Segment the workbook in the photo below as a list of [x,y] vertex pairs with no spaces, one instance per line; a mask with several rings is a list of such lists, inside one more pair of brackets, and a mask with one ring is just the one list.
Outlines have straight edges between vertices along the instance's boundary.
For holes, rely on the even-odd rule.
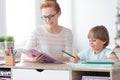
[[25,54],[29,56],[30,57],[38,56],[43,55],[44,55],[45,59],[40,61],[42,63],[62,63],[60,64],[64,63],[64,62],[57,60],[54,58],[45,53],[40,51],[41,50],[33,49],[18,49],[17,52]]
[[85,64],[115,64],[116,61],[119,61],[117,60],[104,59],[98,60],[100,59],[96,60],[89,60],[83,61],[80,63]]
[[77,63],[68,63],[68,66],[72,68],[107,68],[120,67],[120,60],[88,60],[86,61],[81,61]]

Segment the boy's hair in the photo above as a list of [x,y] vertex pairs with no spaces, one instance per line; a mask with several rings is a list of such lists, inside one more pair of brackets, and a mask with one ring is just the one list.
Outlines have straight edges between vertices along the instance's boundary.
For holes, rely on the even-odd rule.
[[105,26],[101,25],[102,26],[96,26],[91,29],[88,34],[88,38],[100,39],[102,41],[106,41],[106,44],[105,42],[104,47],[108,46],[109,42],[109,33]]

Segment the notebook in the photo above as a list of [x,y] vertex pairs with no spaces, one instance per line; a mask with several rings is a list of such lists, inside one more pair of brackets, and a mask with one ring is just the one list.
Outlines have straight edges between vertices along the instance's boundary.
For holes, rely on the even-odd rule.
[[83,61],[80,63],[85,64],[114,64],[115,62],[115,60],[89,60],[87,61]]

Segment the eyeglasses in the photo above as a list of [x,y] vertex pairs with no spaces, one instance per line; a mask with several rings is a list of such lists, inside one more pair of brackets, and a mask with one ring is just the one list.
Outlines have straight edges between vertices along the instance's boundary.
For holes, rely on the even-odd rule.
[[53,15],[43,16],[45,15],[41,16],[41,20],[42,19],[44,20],[48,18],[50,20],[54,17],[57,13]]

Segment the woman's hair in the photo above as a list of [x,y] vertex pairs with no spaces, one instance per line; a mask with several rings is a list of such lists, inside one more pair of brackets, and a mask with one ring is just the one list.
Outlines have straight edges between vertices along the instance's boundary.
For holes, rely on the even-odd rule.
[[88,38],[100,39],[102,41],[106,41],[106,44],[105,42],[104,47],[108,46],[109,42],[109,33],[105,26],[101,25],[102,26],[96,26],[91,29],[88,34]]
[[44,0],[44,1],[40,6],[40,10],[44,9],[42,8],[47,8],[51,7],[54,8],[57,13],[60,11],[61,13],[61,9],[59,5],[56,0]]

